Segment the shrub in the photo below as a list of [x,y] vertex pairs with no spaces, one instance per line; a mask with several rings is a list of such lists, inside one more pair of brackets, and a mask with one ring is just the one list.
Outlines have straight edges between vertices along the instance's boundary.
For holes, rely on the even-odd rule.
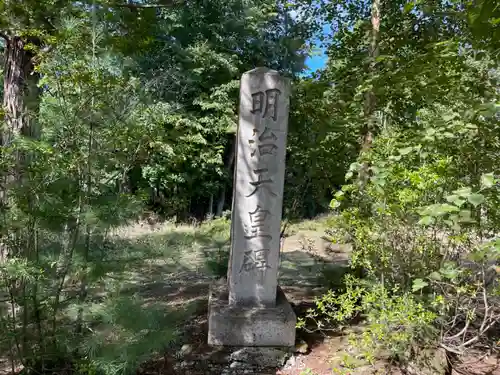
[[203,252],[205,259],[205,265],[211,274],[217,277],[224,277],[227,275],[230,249],[229,251],[230,221],[226,216],[217,219],[206,221],[200,228],[197,238],[204,246]]

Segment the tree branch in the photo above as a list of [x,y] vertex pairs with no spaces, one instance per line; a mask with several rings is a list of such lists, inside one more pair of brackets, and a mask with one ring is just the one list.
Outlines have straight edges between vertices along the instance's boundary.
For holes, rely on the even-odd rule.
[[133,3],[121,4],[115,4],[114,6],[132,9],[151,8],[159,8],[172,7],[181,3],[180,1],[168,0],[164,0],[165,4],[137,4]]
[[0,37],[4,39],[6,40],[4,41],[9,41],[10,38],[9,37],[7,33],[3,31],[0,31]]

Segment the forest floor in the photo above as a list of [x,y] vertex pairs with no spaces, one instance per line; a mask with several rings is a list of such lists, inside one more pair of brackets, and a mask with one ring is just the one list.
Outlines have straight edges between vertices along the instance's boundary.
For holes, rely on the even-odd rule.
[[[196,243],[188,244],[194,250],[188,254],[177,253],[188,258],[178,263],[189,266],[173,272],[155,272],[147,282],[142,282],[139,289],[144,297],[163,301],[171,307],[194,304],[195,308],[185,310],[190,312],[184,321],[181,338],[167,354],[147,362],[138,370],[138,374],[146,375],[161,374],[181,375],[221,374],[222,363],[227,362],[227,354],[207,346],[207,301],[209,285],[216,278],[207,270],[206,263],[207,251],[217,251],[223,242],[219,237],[207,238],[211,231],[202,235],[193,237]],[[324,239],[328,219],[323,217],[316,220],[306,221],[289,226],[282,248],[279,275],[279,283],[293,306],[297,316],[304,316],[307,309],[314,305],[314,298],[327,290],[326,284],[332,287],[332,282],[341,282],[342,277],[348,270],[350,247],[346,245],[335,245]],[[351,350],[347,336],[339,334],[325,335],[317,333],[309,334],[303,331],[297,331],[297,341],[301,350],[293,355],[281,369],[267,369],[262,375],[320,375],[343,374],[355,375],[386,374],[400,375],[410,373],[392,365],[382,358],[372,365],[362,364],[355,370],[342,372],[342,356]],[[462,372],[452,371],[453,375],[465,374],[476,375],[500,375],[500,363],[498,359],[483,357],[478,361],[477,356],[471,355],[461,367]],[[177,237],[172,233],[185,234],[184,238],[192,238],[187,234],[196,229],[189,227],[180,227],[176,229],[154,229],[155,236]],[[439,375],[432,372],[422,372],[416,371],[418,375]]]
[[[162,374],[183,375],[220,374],[227,361],[227,354],[207,346],[207,302],[210,283],[217,278],[211,269],[207,268],[207,257],[214,256],[219,250],[228,245],[226,228],[209,228],[186,226],[173,227],[168,225],[148,226],[143,224],[122,230],[118,236],[140,242],[145,238],[154,238],[154,242],[168,249],[169,258],[155,259],[133,272],[126,290],[132,291],[146,302],[163,303],[169,309],[181,309],[187,313],[182,321],[181,338],[165,353],[143,364],[137,372],[144,375]],[[325,283],[340,282],[344,273],[348,271],[349,246],[334,246],[324,238],[327,218],[323,217],[316,220],[306,221],[290,225],[283,243],[279,271],[279,282],[298,316],[303,316],[308,308],[313,306],[315,297],[319,296],[327,290]],[[298,330],[297,339],[299,350],[281,369],[267,369],[262,374],[298,375],[302,374],[329,375],[335,373],[334,369],[340,370],[341,355],[346,352],[348,345],[346,336],[336,335],[326,336],[320,333],[310,334]],[[399,374],[396,369],[392,369],[388,363],[381,361],[374,366],[364,366],[352,374],[368,375],[382,369],[384,373]]]
[[[207,252],[215,252],[224,245],[224,235],[210,239],[196,231],[193,227],[163,228],[151,228],[151,233],[144,234],[147,230],[144,225],[140,228],[130,228],[126,235],[131,237],[149,235],[158,236],[175,248],[174,243],[181,243],[184,249],[191,248],[190,252],[183,254],[182,248],[176,255],[179,269],[162,272],[156,268],[152,274],[146,267],[139,272],[143,275],[149,275],[149,280],[142,280],[138,291],[141,297],[154,300],[157,304],[161,299],[171,308],[196,305],[194,309],[187,309],[186,325],[182,333],[182,339],[175,344],[177,348],[166,355],[146,363],[138,372],[142,374],[203,374],[207,373],[220,374],[220,366],[227,360],[224,353],[219,353],[207,345],[207,297],[210,283],[216,278],[206,266]],[[324,233],[322,220],[305,222],[290,226],[290,235],[284,239],[281,257],[279,283],[298,314],[303,314],[308,307],[312,306],[314,297],[325,291],[322,280],[326,273],[339,272],[339,280],[348,260],[348,249],[329,250],[330,243],[321,238]],[[299,374],[308,367],[318,374],[332,374],[329,358],[331,343],[327,338],[320,335],[307,335],[298,333],[299,340],[307,343],[307,352],[297,355],[283,368],[267,374]],[[339,346],[341,338],[330,338]],[[191,238],[194,243],[188,243]]]
[[[209,284],[225,273],[224,267],[227,262],[223,257],[228,246],[229,227],[227,222],[216,221],[194,226],[175,226],[171,224],[138,224],[122,228],[115,233],[106,251],[120,259],[122,266],[116,266],[107,273],[107,281],[100,287],[92,291],[97,306],[109,304],[114,316],[112,325],[104,329],[95,329],[96,335],[102,335],[119,358],[125,353],[134,353],[142,347],[142,359],[137,371],[137,375],[221,375],[227,363],[227,353],[207,346],[207,308]],[[282,249],[279,276],[279,282],[298,316],[304,316],[307,309],[313,306],[314,298],[325,292],[328,286],[335,288],[335,281],[341,282],[342,275],[347,272],[350,249],[347,245],[335,245],[324,239],[327,218],[323,218],[289,225]],[[299,330],[297,334],[298,350],[282,368],[266,369],[256,375],[320,375],[341,374],[358,375],[381,374],[406,374],[383,359],[373,365],[361,365],[354,371],[341,373],[342,355],[350,350],[347,337],[341,334],[323,335],[318,333],[312,334]],[[499,363],[490,358],[482,358],[480,362],[471,362],[464,374],[479,375],[500,375]],[[155,331],[154,339],[145,334],[148,331]]]
[[[207,301],[210,283],[217,278],[206,265],[207,255],[229,244],[224,242],[225,235],[217,230],[202,231],[190,226],[171,227],[153,226],[149,228],[144,225],[127,228],[126,233],[120,232],[119,236],[139,239],[145,236],[153,236],[174,250],[175,262],[179,265],[177,270],[166,269],[163,273],[160,266],[165,260],[157,260],[139,271],[140,275],[148,275],[148,280],[143,278],[138,289],[139,295],[147,300],[164,301],[169,308],[178,308],[182,306],[195,306],[185,309],[187,313],[181,339],[167,354],[147,362],[138,370],[139,374],[219,374],[227,359],[226,353],[215,350],[207,345],[208,318]],[[314,298],[326,291],[325,280],[340,279],[348,266],[349,246],[332,247],[331,243],[322,238],[325,229],[326,217],[291,225],[287,231],[288,235],[283,242],[279,274],[279,283],[299,316],[312,306]],[[303,353],[296,353],[282,369],[268,370],[264,374],[297,375],[308,369],[319,375],[332,374],[335,353],[340,352],[347,343],[345,337],[337,336],[330,337],[319,334],[308,334],[298,331],[297,339]]]

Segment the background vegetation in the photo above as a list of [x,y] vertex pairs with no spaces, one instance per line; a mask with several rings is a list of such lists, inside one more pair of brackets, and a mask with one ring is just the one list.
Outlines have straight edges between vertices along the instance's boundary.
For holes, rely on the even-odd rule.
[[[182,241],[175,237],[162,246],[116,237],[113,231],[152,213],[176,222],[220,218],[190,236],[200,245],[218,249],[217,257],[206,262],[215,274],[224,274],[231,194],[239,76],[258,65],[276,69],[293,80],[284,205],[287,220],[310,218],[331,209],[336,213],[329,224],[331,240],[353,244],[352,267],[362,271],[363,280],[347,279],[345,289],[325,296],[307,318],[331,327],[361,314],[369,324],[359,343],[364,358],[373,359],[379,348],[404,363],[409,347],[435,346],[459,356],[472,347],[495,350],[500,316],[498,273],[500,119],[499,108],[500,5],[494,0],[391,0],[311,1],[229,0],[137,1],[0,0],[0,45],[3,50],[0,169],[0,345],[14,364],[21,362],[26,372],[49,373],[69,365],[81,372],[123,373],[131,371],[154,351],[161,352],[175,335],[176,312],[159,307],[142,308],[142,301],[123,295],[122,278],[133,263],[163,258],[180,265]],[[325,68],[308,76],[304,62],[313,47],[320,45],[328,52]]]

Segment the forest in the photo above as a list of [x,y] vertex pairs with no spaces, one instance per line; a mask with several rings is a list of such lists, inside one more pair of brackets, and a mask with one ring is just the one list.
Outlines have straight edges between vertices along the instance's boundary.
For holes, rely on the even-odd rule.
[[[110,375],[132,373],[155,353],[166,352],[177,331],[159,310],[143,310],[120,292],[121,276],[137,261],[178,256],[180,244],[168,241],[162,249],[145,239],[140,247],[115,233],[139,222],[158,221],[201,228],[204,236],[195,237],[225,247],[231,209],[240,76],[258,66],[268,67],[291,79],[292,87],[287,144],[283,220],[285,226],[327,215],[322,231],[332,244],[350,243],[349,272],[339,287],[326,293],[299,320],[297,329],[335,330],[360,317],[366,322],[364,334],[352,340],[364,359],[371,361],[383,351],[396,363],[406,364],[420,348],[439,348],[456,361],[469,352],[497,357],[500,346],[500,234],[500,1],[491,0],[0,0],[0,93],[3,105],[0,109],[0,353],[11,373],[39,374],[67,373]],[[224,248],[206,262],[222,276],[228,253]],[[121,345],[135,328],[126,350],[107,337],[113,329],[122,330]],[[307,66],[309,59],[324,51],[325,65],[314,71]]]

